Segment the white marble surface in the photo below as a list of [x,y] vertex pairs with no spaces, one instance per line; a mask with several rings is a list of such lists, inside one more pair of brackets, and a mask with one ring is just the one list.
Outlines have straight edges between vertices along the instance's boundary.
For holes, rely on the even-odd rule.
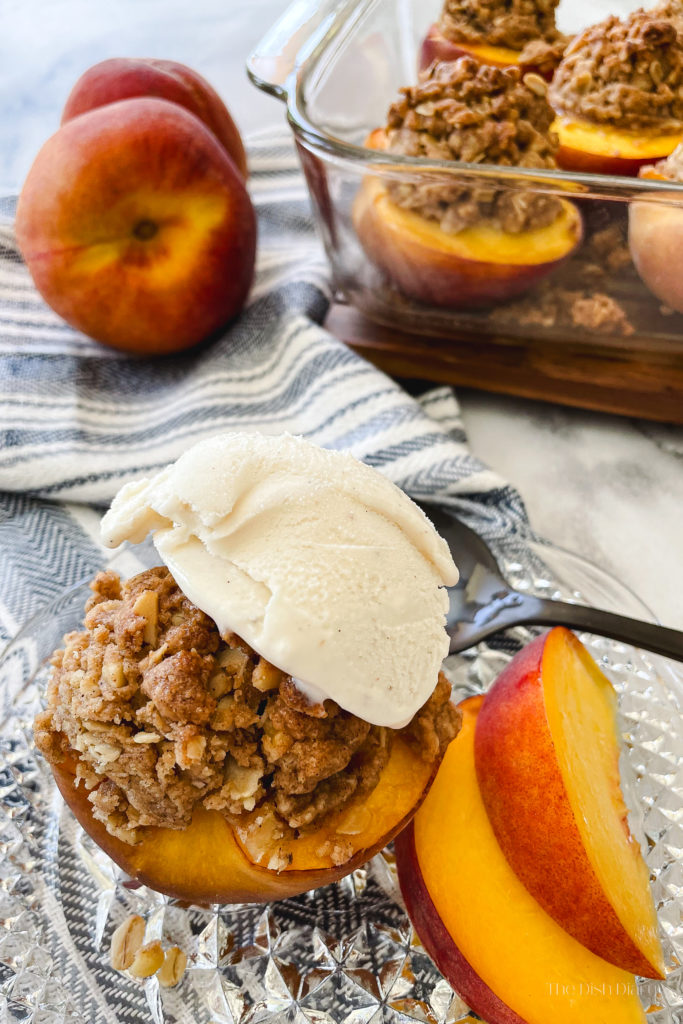
[[[622,579],[668,624],[683,629],[683,529],[683,428],[669,427],[467,391],[460,396],[473,451],[520,489],[536,529],[555,543],[573,549]],[[140,55],[164,57],[184,61],[206,75],[226,100],[242,129],[281,123],[283,109],[273,100],[258,93],[248,82],[243,69],[245,56],[286,3],[281,0],[77,0],[3,0],[3,70],[0,88],[0,186],[17,190],[41,142],[58,126],[60,112],[71,85],[85,68],[106,57]],[[609,0],[564,0],[563,23],[573,27],[586,18],[587,9],[599,17],[608,10]],[[636,7],[634,0],[625,0],[621,6]]]

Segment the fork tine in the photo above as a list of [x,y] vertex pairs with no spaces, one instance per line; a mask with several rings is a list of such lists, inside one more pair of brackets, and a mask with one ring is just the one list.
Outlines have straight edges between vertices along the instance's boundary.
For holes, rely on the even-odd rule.
[[450,549],[461,576],[459,587],[470,578],[477,565],[483,566],[491,576],[495,576],[504,582],[495,557],[483,539],[473,530],[467,526],[452,513],[443,510],[435,506],[420,505],[437,530],[446,541]]

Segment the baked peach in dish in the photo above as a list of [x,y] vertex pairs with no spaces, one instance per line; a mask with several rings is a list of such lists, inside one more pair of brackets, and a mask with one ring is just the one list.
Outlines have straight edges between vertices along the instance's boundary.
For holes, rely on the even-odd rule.
[[[656,202],[636,201],[629,204],[629,246],[632,260],[643,282],[658,299],[668,307],[678,312],[683,312],[683,286],[680,269],[683,264],[683,194],[673,191],[669,193],[658,193]],[[683,180],[683,144],[671,154],[668,159],[652,167],[644,167],[639,174],[642,178],[675,182],[679,187]]]
[[[402,894],[420,939],[448,981],[472,1009],[490,1024],[611,1024],[644,1024],[645,1020],[633,976],[589,951],[547,914],[516,875],[498,843],[482,797],[475,764],[475,747],[484,697],[473,697],[459,705],[463,715],[462,729],[448,749],[431,790],[410,826],[394,841]],[[547,828],[551,806],[545,801],[542,807],[532,804]]]
[[34,721],[35,743],[50,765],[62,795],[87,833],[133,880],[180,899],[202,904],[271,901],[332,882],[364,863],[406,825],[424,797],[460,720],[439,667],[448,650],[445,587],[458,579],[448,547],[419,508],[388,480],[348,455],[322,450],[300,438],[226,433],[200,442],[154,477],[124,486],[103,521],[103,538],[112,546],[150,533],[165,564],[123,581],[112,571],[101,572],[92,583],[82,630],[67,634],[53,658],[45,708]]
[[517,66],[524,72],[533,71],[549,78],[560,59],[567,40],[557,29],[555,22],[556,0],[476,0],[468,2],[461,0],[445,0],[439,20],[431,25],[421,47],[418,68],[424,71],[433,61],[452,61],[465,54],[482,63],[500,67]]
[[473,226],[453,235],[446,234],[434,223],[393,203],[381,181],[369,179],[364,184],[354,206],[354,225],[365,250],[375,264],[382,267],[403,293],[421,301],[444,307],[475,308],[508,300],[525,292],[559,266],[579,244],[582,232],[580,212],[572,202],[563,201],[559,216],[549,225],[512,235],[483,224]]
[[483,44],[472,44],[464,42],[454,42],[445,37],[439,26],[436,22],[430,28],[421,46],[419,65],[419,70],[425,70],[435,61],[453,61],[462,56],[469,56],[482,63],[503,68],[513,66],[523,67],[524,70],[537,71],[535,66],[522,65],[520,61],[520,51],[500,46],[494,46]]
[[419,63],[419,70],[425,70],[435,61],[453,61],[462,56],[468,56],[480,63],[502,68],[517,67],[524,73],[530,72],[537,73],[547,80],[551,80],[554,67],[559,62],[560,56],[548,57],[545,51],[536,53],[528,46],[524,52],[499,45],[478,44],[462,42],[453,42],[444,36],[438,24],[434,23],[430,28],[421,45]]
[[[490,184],[422,172],[389,175],[367,177],[354,203],[353,220],[356,233],[367,255],[403,293],[421,302],[452,308],[474,308],[506,301],[526,291],[552,271],[572,253],[582,238],[582,221],[576,205],[555,196],[509,189],[494,179]],[[537,75],[522,77],[518,69],[498,69],[463,57],[451,64],[434,65],[416,87],[402,90],[404,96],[390,109],[387,130],[375,129],[365,144],[370,148],[406,155],[541,168],[554,166],[554,141],[548,130],[553,116],[545,98],[545,85]]]
[[569,45],[551,83],[549,98],[558,115],[554,127],[559,137],[558,164],[568,170],[608,174],[636,175],[641,166],[669,155],[683,138],[683,21],[679,4],[673,0],[649,10],[638,10],[623,20],[612,16],[582,32]]

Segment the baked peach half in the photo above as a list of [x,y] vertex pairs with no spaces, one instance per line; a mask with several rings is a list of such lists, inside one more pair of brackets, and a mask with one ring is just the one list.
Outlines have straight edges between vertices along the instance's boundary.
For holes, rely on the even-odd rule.
[[554,121],[553,129],[558,135],[560,144],[556,159],[561,168],[572,171],[627,176],[636,176],[641,167],[668,156],[682,140],[683,134],[644,135],[561,116]]
[[[683,282],[680,271],[683,264],[683,194],[676,192],[660,194],[661,203],[637,201],[629,204],[629,217],[628,240],[632,260],[643,282],[658,299],[677,312],[683,312]],[[644,168],[640,177],[659,180],[667,180],[652,168]]]
[[[85,786],[76,784],[76,763],[67,760],[51,765],[59,791],[86,833],[134,880],[167,895],[201,905],[264,902],[283,899],[335,881],[359,867],[378,852],[408,823],[423,799],[436,772],[437,762],[424,762],[406,741],[397,735],[377,786],[368,796],[348,803],[341,812],[324,819],[319,828],[294,838],[278,839],[274,820],[256,811],[234,826],[220,813],[197,806],[190,825],[182,830],[152,827],[140,828],[140,840],[133,846],[112,835],[101,821],[95,820]],[[348,854],[342,863],[335,862],[335,849],[342,847]]]
[[429,29],[422,43],[419,58],[419,71],[425,70],[435,61],[453,61],[463,56],[470,56],[480,63],[503,68],[513,66],[520,67],[524,72],[537,70],[534,66],[520,63],[520,51],[496,45],[478,45],[451,41],[443,33],[437,23],[433,23]]
[[578,209],[570,201],[561,200],[561,214],[549,225],[511,235],[483,222],[453,234],[445,233],[437,223],[399,206],[392,201],[385,185],[376,178],[366,178],[354,202],[353,221],[358,238],[370,260],[385,272],[404,294],[421,302],[449,308],[476,308],[509,300],[525,292],[561,264],[579,244],[582,236],[582,222]]
[[534,898],[557,923],[592,952],[624,970],[647,977],[663,978],[665,971],[648,871],[638,842],[630,833],[619,773],[620,742],[617,721],[617,700],[614,688],[573,633],[558,626],[529,644],[508,664],[486,696],[476,722],[475,756],[478,784],[493,832],[514,873]]
[[483,699],[477,696],[462,703],[463,722],[461,732],[450,744],[430,792],[410,826],[394,842],[401,891],[418,936],[442,973],[471,1009],[490,1024],[637,1024],[646,1022],[632,975],[594,955],[559,926],[540,906],[516,876],[496,840],[479,788],[475,763],[475,735]]

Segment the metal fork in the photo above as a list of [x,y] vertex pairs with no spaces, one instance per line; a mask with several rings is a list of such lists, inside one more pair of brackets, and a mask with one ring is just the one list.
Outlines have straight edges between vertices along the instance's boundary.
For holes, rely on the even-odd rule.
[[451,654],[462,651],[503,630],[517,625],[559,625],[608,637],[683,662],[683,632],[587,606],[537,597],[515,590],[504,580],[494,555],[481,537],[450,513],[426,505],[422,508],[448,544],[460,573],[459,584],[449,589],[450,605],[447,620]]

